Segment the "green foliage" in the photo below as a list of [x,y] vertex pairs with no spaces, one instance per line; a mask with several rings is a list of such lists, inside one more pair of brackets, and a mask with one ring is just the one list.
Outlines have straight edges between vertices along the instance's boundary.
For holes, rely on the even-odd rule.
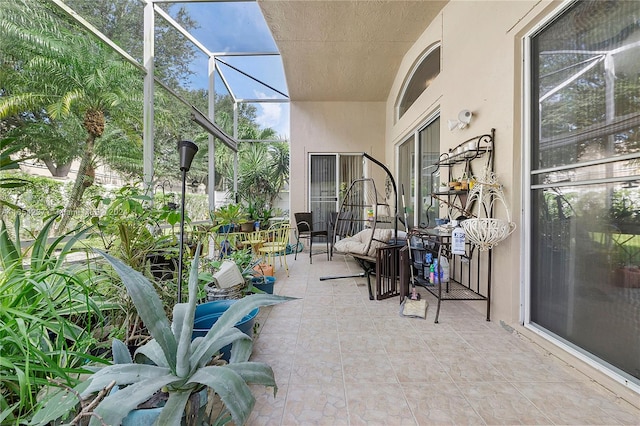
[[[285,142],[270,143],[248,142],[242,142],[239,149],[238,192],[241,202],[248,210],[255,213],[255,218],[260,217],[267,210],[271,209],[276,201],[280,191],[289,182],[289,145]],[[229,165],[233,164],[231,158],[221,157],[216,160],[221,166],[218,171],[223,175],[227,191],[233,191],[233,168]],[[223,152],[221,156],[228,155]]]
[[243,222],[247,219],[247,214],[244,209],[243,206],[237,203],[230,203],[220,207],[214,211],[211,220],[216,223],[218,228],[222,226],[229,225],[237,225]]
[[26,184],[19,188],[11,188],[4,190],[0,190],[0,194],[2,194],[4,199],[11,199],[14,203],[31,216],[43,217],[48,216],[53,212],[62,204],[63,200],[62,193],[64,185],[61,181],[41,176],[30,175],[25,173],[17,173],[14,175]]
[[[196,250],[196,259],[192,264],[189,281],[189,302],[174,305],[172,325],[165,315],[162,304],[151,283],[142,275],[106,253],[100,253],[120,276],[153,338],[150,342],[137,350],[135,356],[135,363],[114,364],[101,369],[89,378],[91,384],[81,393],[85,397],[99,391],[113,382],[121,388],[100,401],[95,410],[106,424],[118,425],[128,413],[161,389],[166,388],[169,394],[169,398],[156,424],[179,424],[185,409],[189,395],[205,387],[210,387],[219,395],[235,424],[240,425],[245,423],[256,401],[247,384],[259,384],[276,388],[272,369],[266,364],[248,361],[252,348],[252,339],[235,328],[235,324],[257,307],[271,305],[290,299],[285,297],[269,295],[255,295],[246,297],[236,302],[219,319],[205,336],[192,340],[197,294],[198,257],[200,250],[199,246]],[[228,344],[232,345],[229,363],[221,365],[208,365],[215,353]],[[114,352],[123,353],[121,343],[114,343]],[[90,425],[101,424],[97,417],[92,417]],[[125,356],[119,356],[120,360],[129,361]]]
[[[49,2],[34,0],[17,0],[3,5],[0,18],[0,51],[7,60],[0,65],[0,84],[4,90],[0,101],[0,120],[11,121],[18,139],[29,142],[29,148],[54,176],[66,176],[72,159],[81,158],[80,170],[58,227],[62,229],[68,226],[69,216],[81,208],[86,189],[92,182],[90,170],[103,163],[125,176],[140,176],[142,169],[142,77],[137,69],[124,61],[110,48],[85,31]],[[207,158],[207,135],[191,121],[189,108],[176,104],[172,96],[159,87],[155,96],[155,171],[157,176],[178,176],[175,140],[193,135],[202,149],[195,159],[188,177],[194,181],[207,184],[209,170]],[[142,53],[141,20],[142,8],[138,2],[131,0],[116,0],[105,5],[71,0],[68,4],[134,56],[140,58]],[[207,108],[206,91],[179,87],[189,76],[188,62],[193,58],[193,47],[162,22],[158,22],[156,37],[162,38],[156,61],[156,75],[175,88],[178,93],[203,111]],[[261,129],[256,122],[257,110],[253,104],[238,104],[238,138],[256,140],[275,139],[274,129]],[[232,131],[234,105],[230,95],[216,95],[216,121],[231,135]],[[273,162],[273,172],[286,167],[286,175],[275,173],[274,185],[279,186],[288,178],[288,148],[286,154]],[[175,19],[187,30],[196,26],[184,9],[174,11]],[[261,208],[269,208],[274,196],[272,192],[255,202]],[[225,162],[218,158],[217,165],[223,169],[233,162]],[[216,186],[224,180],[229,181],[230,171],[226,170],[224,178],[218,180]],[[215,153],[226,151],[221,147]]]
[[[173,229],[180,219],[180,213],[165,204],[159,207],[151,202],[151,197],[144,194],[138,186],[123,186],[112,195],[94,197],[95,209],[100,212],[106,206],[105,212],[90,218],[104,247],[111,255],[121,260],[153,281],[157,291],[161,296],[167,306],[171,306],[175,301],[175,287],[174,272],[170,268],[179,254],[178,241]],[[144,329],[134,305],[125,292],[120,291],[119,280],[114,278],[117,301],[123,308],[119,315],[111,317],[113,325],[119,330],[118,335],[128,344],[136,344],[148,340],[148,331]]]
[[180,213],[164,205],[159,208],[152,207],[152,198],[144,194],[138,187],[128,185],[119,189],[114,196],[96,196],[93,201],[96,209],[102,205],[107,207],[103,215],[91,217],[92,224],[96,226],[106,249],[114,256],[124,261],[136,270],[143,272],[150,253],[161,251],[168,253],[177,252],[175,236],[164,234],[160,226],[167,224],[173,226],[180,221]]
[[[107,2],[97,2],[81,0],[68,0],[64,2],[77,12],[141,63],[143,58],[143,4],[136,0],[111,0]],[[157,19],[155,23],[156,29],[156,59],[154,63],[155,75],[172,87],[187,82],[192,73],[188,66],[195,57],[195,47],[186,39],[170,29],[169,24],[163,19]],[[180,25],[188,31],[197,28],[196,23],[188,14],[185,7],[175,5],[171,14]]]
[[614,224],[627,223],[634,223],[640,225],[640,198],[636,190],[631,191],[627,190],[614,191],[611,198],[611,205],[608,217]]
[[63,120],[54,120],[43,114],[21,116],[21,124],[10,132],[26,145],[35,158],[43,162],[54,177],[66,177],[71,168],[71,161],[81,156],[86,133],[78,116],[70,116]]
[[[85,266],[73,265],[66,262],[67,256],[76,251],[77,242],[84,236],[84,231],[71,233],[57,238],[51,243],[47,241],[54,221],[53,217],[44,226],[39,236],[26,249],[22,249],[19,237],[11,238],[4,221],[1,222],[0,235],[0,297],[0,341],[2,345],[2,360],[0,364],[0,417],[12,421],[27,418],[37,404],[36,396],[43,387],[57,384],[72,386],[78,383],[77,373],[85,371],[83,367],[87,360],[99,360],[87,354],[96,341],[88,331],[102,323],[102,313],[115,307],[94,294],[94,286],[99,284],[99,279]],[[19,236],[20,221],[16,220],[14,233]]]
[[[18,214],[21,216],[21,238],[33,238],[37,236],[42,225],[52,214],[60,213],[64,200],[63,194],[70,188],[70,183],[42,176],[30,175],[19,171],[19,173],[12,173],[12,177],[26,183],[22,187],[0,188],[0,199],[15,205],[16,210],[0,208],[0,218],[8,223],[13,222]],[[90,200],[86,200],[74,211],[73,220],[77,225],[88,225],[87,218],[94,215],[93,208],[90,204]],[[97,184],[87,189],[87,195],[94,197],[104,193],[105,189]]]
[[[86,188],[94,182],[89,171],[95,166],[94,160],[96,139],[102,137],[107,122],[126,128],[137,128],[136,123],[141,121],[142,101],[142,78],[138,69],[124,60],[108,46],[101,41],[79,30],[76,25],[57,17],[47,5],[36,1],[18,0],[3,7],[4,25],[0,25],[0,43],[3,53],[14,60],[20,70],[3,87],[5,94],[0,100],[0,118],[21,117],[26,124],[39,123],[39,129],[46,129],[52,136],[58,129],[54,124],[59,120],[74,119],[81,123],[84,130],[84,138],[73,142],[82,144],[79,169],[67,206],[58,225],[59,230],[65,229],[70,219],[70,213],[78,207]],[[31,24],[38,21],[37,27]]]
[[[19,169],[19,159],[12,159],[12,155],[16,155],[24,146],[22,143],[18,143],[14,137],[9,137],[0,139],[0,190],[5,189],[19,188],[24,186],[28,183],[25,180],[13,175],[6,174],[5,172]],[[15,209],[19,208],[15,204],[8,202],[4,197],[0,197],[0,209],[4,206]]]

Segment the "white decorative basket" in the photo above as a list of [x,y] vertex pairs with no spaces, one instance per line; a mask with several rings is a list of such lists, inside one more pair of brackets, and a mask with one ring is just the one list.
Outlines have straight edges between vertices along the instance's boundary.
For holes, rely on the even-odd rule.
[[502,219],[488,218],[472,218],[461,221],[460,225],[465,231],[466,238],[472,243],[478,246],[479,250],[483,251],[491,249],[500,242],[508,237],[515,229],[515,224],[506,221]]
[[[460,224],[465,231],[466,237],[471,243],[477,246],[482,251],[489,250],[506,238],[514,231],[516,227],[515,223],[511,222],[510,213],[505,201],[502,186],[498,181],[496,175],[489,170],[485,170],[484,175],[476,180],[477,182],[469,193],[467,204],[470,205],[473,201],[477,201],[478,205],[478,212],[477,217],[464,220]],[[506,215],[506,220],[490,217],[480,217],[484,214],[493,213],[495,205],[502,206]]]

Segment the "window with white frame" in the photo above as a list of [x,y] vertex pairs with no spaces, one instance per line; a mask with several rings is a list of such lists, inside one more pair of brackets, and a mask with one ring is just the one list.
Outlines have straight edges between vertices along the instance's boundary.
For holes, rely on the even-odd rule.
[[413,104],[439,74],[441,67],[441,48],[439,44],[428,48],[423,56],[419,59],[406,80],[397,102],[397,118],[399,119]]

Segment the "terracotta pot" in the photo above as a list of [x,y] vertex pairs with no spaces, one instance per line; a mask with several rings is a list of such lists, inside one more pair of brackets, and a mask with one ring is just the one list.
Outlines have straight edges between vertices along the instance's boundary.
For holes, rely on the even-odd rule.
[[640,288],[640,268],[632,267],[626,267],[616,270],[614,277],[614,284],[619,287],[630,288]]
[[255,222],[253,221],[250,221],[240,224],[241,232],[253,232],[254,230],[254,226]]

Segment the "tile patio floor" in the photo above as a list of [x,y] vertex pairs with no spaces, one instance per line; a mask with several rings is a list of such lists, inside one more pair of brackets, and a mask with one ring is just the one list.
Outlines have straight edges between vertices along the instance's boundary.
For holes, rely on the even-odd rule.
[[343,275],[362,271],[350,258],[339,255],[329,262],[324,255],[315,255],[311,266],[306,250],[295,260],[289,255],[290,276],[277,266],[275,293],[300,298],[294,301],[262,309],[257,319],[260,326],[251,360],[266,362],[273,367],[278,387],[277,396],[262,387],[253,388],[257,401],[249,425],[409,425],[450,424],[621,424],[640,425],[640,410],[596,383],[575,369],[519,334],[508,331],[497,322],[486,322],[482,314],[462,302],[443,302],[439,324],[433,324],[436,300],[422,292],[429,302],[426,320],[400,317],[398,298],[382,301],[369,301],[365,278],[319,281],[320,276]]

